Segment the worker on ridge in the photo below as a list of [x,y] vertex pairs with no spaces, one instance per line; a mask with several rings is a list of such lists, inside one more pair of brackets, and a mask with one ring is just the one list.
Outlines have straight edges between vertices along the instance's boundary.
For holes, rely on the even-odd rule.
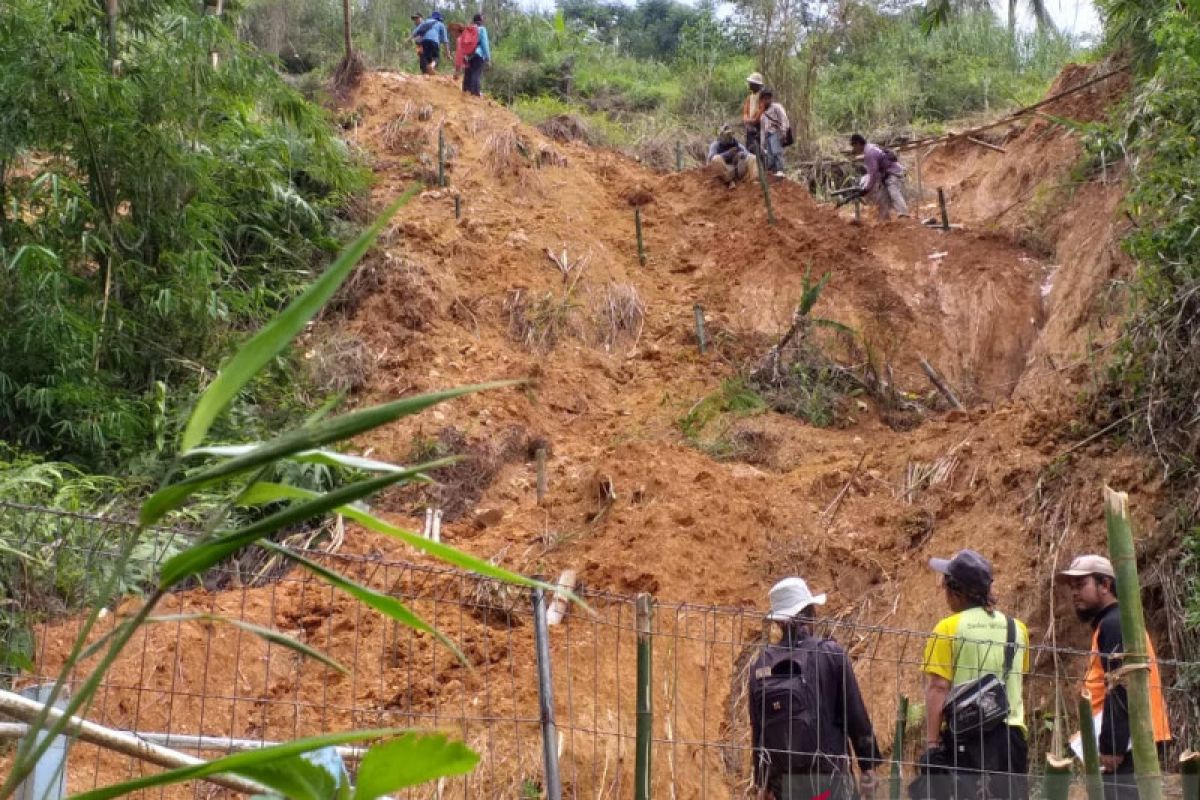
[[[1092,626],[1093,631],[1084,688],[1090,696],[1093,714],[1098,717],[1096,727],[1106,800],[1135,800],[1139,797],[1132,754],[1127,688],[1118,681],[1110,688],[1108,679],[1121,668],[1124,649],[1117,594],[1115,572],[1109,559],[1099,555],[1082,555],[1072,561],[1068,568],[1058,573],[1057,580],[1068,585],[1077,617]],[[1152,727],[1161,763],[1165,758],[1166,745],[1172,740],[1163,693],[1163,685],[1153,645],[1147,633],[1146,653],[1150,660],[1149,677]]]
[[463,71],[462,91],[479,97],[482,92],[482,75],[485,65],[491,62],[491,54],[488,33],[483,23],[483,14],[476,13],[470,25],[464,28],[456,44],[456,71]]
[[753,154],[757,156],[760,152],[760,119],[762,111],[760,107],[760,93],[764,85],[763,76],[758,72],[753,72],[747,78],[749,93],[745,99],[742,108],[742,120],[745,136],[745,146]]
[[783,147],[790,145],[791,126],[786,111],[782,105],[775,101],[773,89],[765,87],[759,92],[760,115],[761,155],[764,169],[778,177],[784,177]]
[[449,45],[449,38],[441,12],[434,11],[429,19],[424,20],[413,30],[412,39],[421,46],[420,63],[421,71],[425,74],[432,74],[436,73],[440,52],[442,45]]
[[1024,800],[1028,797],[1028,749],[1022,692],[1024,675],[1029,669],[1029,635],[1025,623],[996,611],[992,592],[993,576],[990,562],[974,550],[962,549],[950,559],[931,558],[928,565],[941,575],[947,604],[953,614],[939,621],[925,645],[922,670],[925,675],[926,750],[919,762],[919,775],[908,788],[912,800],[966,798],[1000,798]]
[[423,72],[423,48],[417,36],[417,31],[421,26],[423,22],[423,17],[419,14],[411,14],[410,19],[413,24],[413,28],[409,36],[410,40],[414,47],[418,60],[418,64]]
[[876,204],[879,219],[888,220],[893,208],[900,217],[908,217],[909,214],[903,191],[905,170],[895,153],[890,150],[868,142],[862,134],[854,133],[850,140],[853,153],[863,158],[866,172],[860,185],[863,195],[872,198]]
[[857,796],[850,759],[851,746],[860,769],[862,792],[869,794],[878,783],[874,770],[884,763],[849,657],[835,640],[814,636],[815,607],[826,604],[826,594],[813,595],[804,579],[791,576],[780,581],[768,592],[771,609],[767,618],[781,626],[780,642],[765,646],[750,665],[748,690],[754,785],[758,788],[757,800],[808,800],[822,796],[827,800],[849,800]]
[[710,144],[707,157],[710,168],[717,177],[730,188],[743,179],[757,177],[757,158],[735,138],[733,128],[727,124],[720,128],[717,139]]

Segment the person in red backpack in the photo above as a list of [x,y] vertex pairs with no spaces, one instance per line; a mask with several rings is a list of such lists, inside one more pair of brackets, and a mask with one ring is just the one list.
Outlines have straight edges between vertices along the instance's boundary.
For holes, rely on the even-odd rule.
[[873,771],[884,763],[849,657],[835,640],[813,636],[814,608],[827,602],[825,594],[813,595],[804,579],[792,577],[779,581],[769,592],[771,611],[768,618],[782,626],[781,641],[764,647],[749,667],[749,711],[752,738],[753,778],[759,800],[851,800],[856,794],[850,752],[851,747],[861,772],[861,789],[867,794],[879,783]]
[[491,54],[488,33],[483,24],[483,15],[475,14],[470,25],[464,28],[458,39],[456,46],[456,70],[463,72],[462,91],[480,97],[482,92],[482,75],[485,64],[490,63]]

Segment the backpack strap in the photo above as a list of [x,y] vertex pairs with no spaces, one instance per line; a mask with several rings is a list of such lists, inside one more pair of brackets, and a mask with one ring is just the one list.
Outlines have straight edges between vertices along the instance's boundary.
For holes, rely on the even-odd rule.
[[1016,627],[1014,619],[1010,616],[1006,616],[1007,630],[1004,660],[1003,680],[1006,685],[1015,659],[1016,645]]

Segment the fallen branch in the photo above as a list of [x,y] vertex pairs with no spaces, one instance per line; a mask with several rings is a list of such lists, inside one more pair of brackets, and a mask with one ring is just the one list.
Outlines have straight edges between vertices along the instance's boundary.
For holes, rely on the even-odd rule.
[[1004,148],[979,139],[973,136],[967,136],[966,139],[970,142],[977,145],[1003,154],[1007,152]]
[[967,411],[961,403],[940,374],[933,366],[923,355],[919,355],[919,362],[923,370],[931,382],[956,411]]

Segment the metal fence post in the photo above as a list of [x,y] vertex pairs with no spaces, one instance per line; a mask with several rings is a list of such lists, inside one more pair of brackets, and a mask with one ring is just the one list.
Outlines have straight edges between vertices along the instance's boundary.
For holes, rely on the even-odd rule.
[[637,694],[635,754],[635,800],[651,800],[651,765],[652,725],[653,716],[652,705],[652,619],[653,599],[649,593],[641,593],[636,596],[635,613],[635,626],[637,634]]
[[[67,736],[56,736],[50,747],[39,760],[30,776],[16,789],[16,800],[59,800],[64,796],[67,752]],[[28,687],[20,691],[20,695],[43,704],[49,700],[55,684],[42,684]],[[66,698],[61,694],[55,706],[61,708],[66,704]],[[37,732],[34,744],[40,743],[45,737],[45,732]]]
[[534,609],[534,625],[538,674],[540,717],[542,730],[545,782],[545,797],[549,800],[561,800],[562,793],[557,752],[558,738],[555,721],[551,671],[546,599],[542,588],[534,588],[532,598]]

